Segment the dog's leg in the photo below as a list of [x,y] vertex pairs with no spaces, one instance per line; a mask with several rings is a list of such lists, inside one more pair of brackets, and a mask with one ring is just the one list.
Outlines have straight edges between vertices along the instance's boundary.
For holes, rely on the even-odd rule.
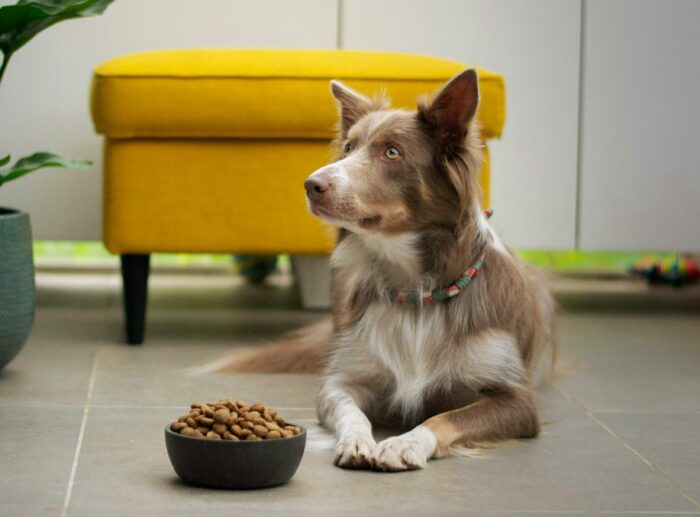
[[372,466],[380,470],[389,471],[400,471],[425,467],[428,459],[447,455],[453,446],[468,446],[486,442],[495,442],[509,439],[530,438],[537,436],[539,429],[538,420],[530,389],[524,388],[512,388],[502,391],[492,391],[485,393],[475,402],[462,408],[439,414],[429,419],[409,432],[383,441],[376,447],[372,459]]
[[334,461],[336,465],[346,468],[367,468],[376,444],[372,434],[372,427],[368,418],[359,406],[365,405],[369,397],[369,391],[355,385],[351,387],[338,382],[331,378],[327,382],[320,394],[318,404],[318,415],[323,425],[335,431],[337,440]]

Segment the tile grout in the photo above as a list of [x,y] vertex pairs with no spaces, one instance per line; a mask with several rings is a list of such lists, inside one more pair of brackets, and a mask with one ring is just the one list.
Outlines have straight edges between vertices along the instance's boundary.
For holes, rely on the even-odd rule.
[[97,373],[97,366],[100,349],[99,346],[95,351],[86,397],[81,424],[67,487],[62,510],[61,517],[65,517],[67,513],[71,498],[80,455],[90,409],[90,403]]
[[554,384],[550,383],[553,388],[568,400],[580,411],[586,415],[633,454],[659,476],[665,480],[680,494],[684,497],[694,506],[700,509],[700,503],[691,496],[679,485],[657,466],[649,460],[627,442],[572,395]]

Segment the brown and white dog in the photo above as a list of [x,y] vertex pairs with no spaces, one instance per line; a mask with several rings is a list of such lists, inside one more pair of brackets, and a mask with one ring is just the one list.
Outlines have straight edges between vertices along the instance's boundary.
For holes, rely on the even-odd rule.
[[[477,73],[469,69],[450,80],[431,102],[419,102],[416,112],[390,109],[385,99],[370,99],[333,80],[330,87],[340,106],[339,159],[313,173],[305,183],[309,208],[314,214],[341,230],[331,260],[334,282],[332,317],[299,334],[296,339],[233,361],[232,370],[265,371],[313,370],[321,360],[325,367],[325,380],[317,405],[319,420],[336,433],[335,463],[342,467],[398,471],[424,467],[429,459],[447,455],[453,447],[537,436],[539,428],[532,387],[552,368],[556,349],[553,332],[554,302],[529,268],[501,243],[482,212],[477,176],[481,162],[480,141],[475,116],[479,102]],[[460,293],[443,301],[400,303],[388,293],[399,291],[426,293],[451,285],[484,255],[482,269]],[[397,420],[410,431],[376,443],[371,424]]]

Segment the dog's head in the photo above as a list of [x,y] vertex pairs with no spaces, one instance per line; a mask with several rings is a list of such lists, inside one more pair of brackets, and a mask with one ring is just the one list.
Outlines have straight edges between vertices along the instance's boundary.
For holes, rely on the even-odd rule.
[[480,161],[479,141],[474,119],[479,100],[477,73],[473,70],[468,70],[451,79],[431,102],[419,102],[416,112],[391,109],[383,98],[370,99],[336,81],[331,81],[331,89],[340,106],[340,122],[337,140],[340,154],[336,161],[314,172],[304,183],[311,212],[334,225],[355,232],[379,232],[390,234],[421,230],[430,225],[452,226],[458,224],[473,200],[479,195],[476,177]]

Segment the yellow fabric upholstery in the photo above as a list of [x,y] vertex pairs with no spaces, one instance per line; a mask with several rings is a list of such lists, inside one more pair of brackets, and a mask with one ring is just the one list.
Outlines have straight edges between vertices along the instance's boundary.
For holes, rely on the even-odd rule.
[[[431,93],[467,65],[439,59],[400,54],[336,51],[195,50],[154,52],[117,58],[98,67],[93,82],[92,109],[96,130],[106,135],[104,169],[104,243],[113,253],[147,253],[161,251],[318,254],[330,252],[335,234],[306,211],[303,182],[310,173],[331,159],[330,140],[337,115],[327,81],[337,77],[366,93],[384,86],[397,105],[413,107],[418,94]],[[505,108],[502,77],[480,70],[482,101],[479,116],[486,138],[499,136],[503,127]],[[487,160],[480,174],[484,197],[488,201],[489,169]]]
[[105,211],[104,242],[112,253],[140,253],[177,251],[212,252],[320,254],[330,252],[336,233],[307,212],[303,184],[309,173],[328,162],[331,157],[328,142],[314,140],[226,140],[204,139],[175,140],[165,139],[107,139],[105,151],[104,205]]
[[[330,139],[337,116],[336,105],[329,93],[329,79],[342,79],[350,86],[369,93],[386,90],[396,106],[414,108],[418,95],[434,93],[447,79],[469,66],[458,62],[415,55],[349,51],[239,50],[186,50],[152,52],[122,57],[106,62],[94,71],[92,112],[97,131],[113,138],[149,137],[244,138],[253,137]],[[504,86],[502,76],[479,69],[482,106],[479,116],[484,139],[500,136],[505,116]]]

